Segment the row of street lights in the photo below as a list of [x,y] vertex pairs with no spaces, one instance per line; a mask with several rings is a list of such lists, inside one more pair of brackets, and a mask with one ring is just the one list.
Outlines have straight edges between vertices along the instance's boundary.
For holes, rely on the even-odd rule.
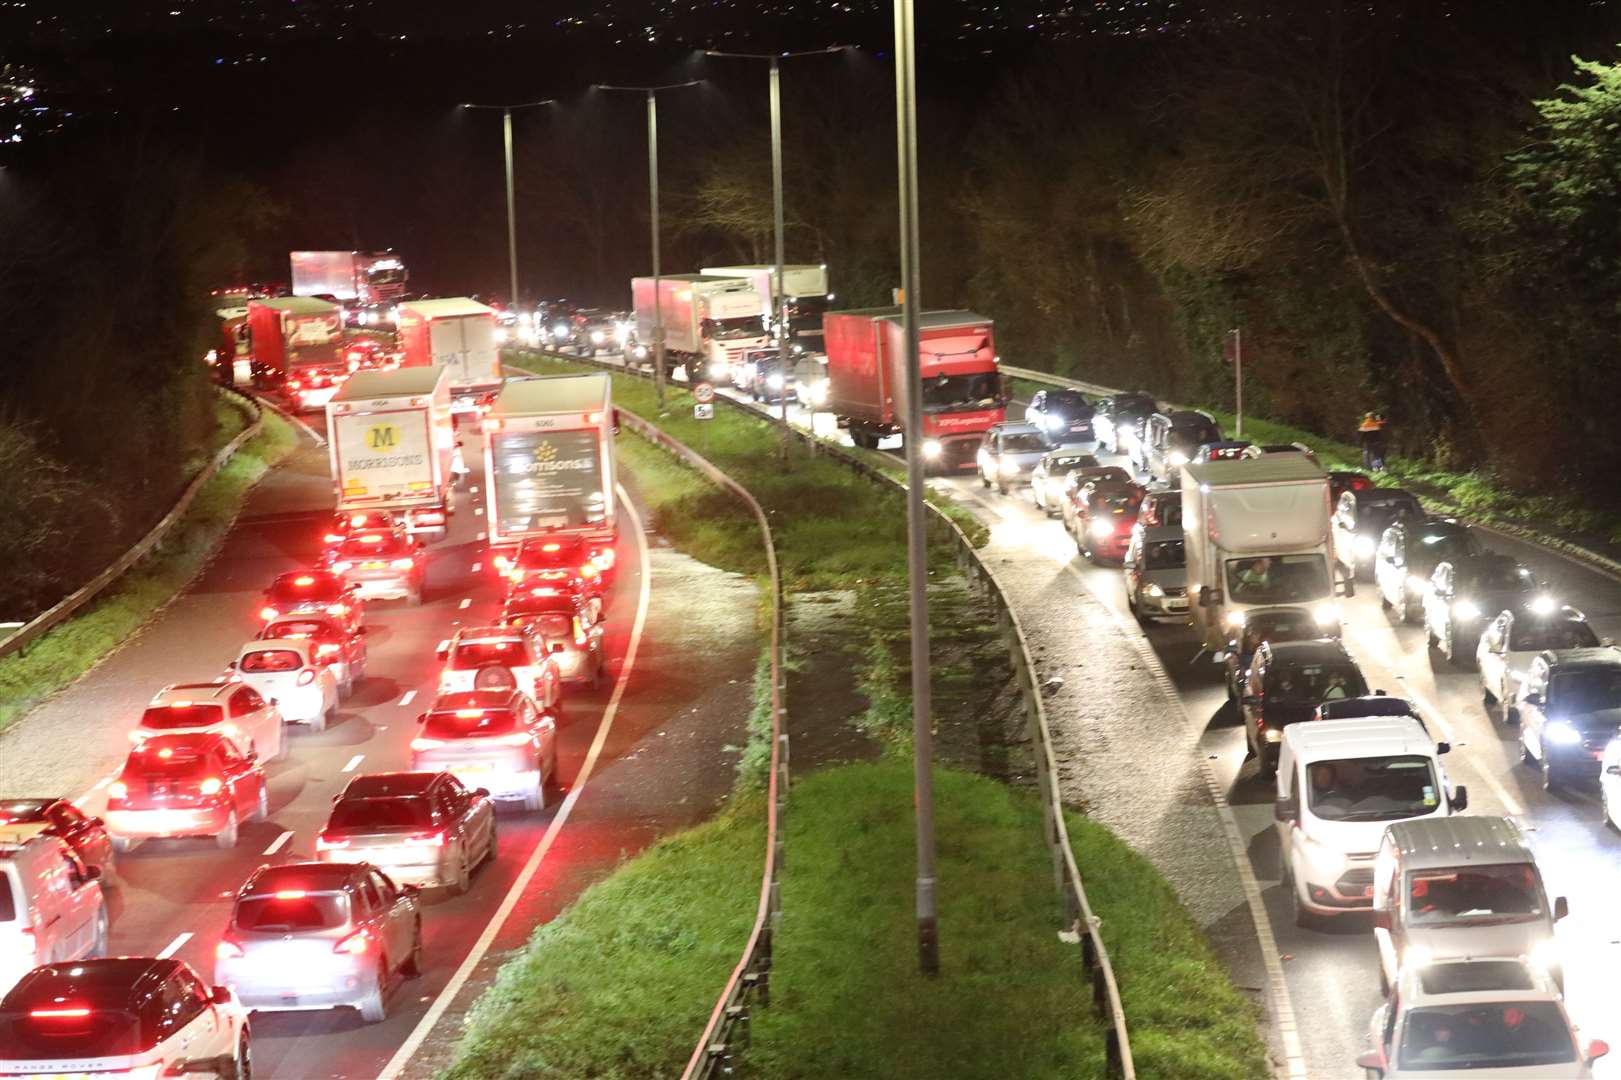
[[[906,401],[907,523],[916,832],[916,922],[920,972],[933,976],[939,971],[932,770],[931,692],[929,666],[928,579],[926,521],[923,497],[925,473],[922,451],[921,375],[919,353],[920,271],[915,86],[915,0],[894,0],[898,167],[903,325],[908,388]],[[768,61],[775,254],[774,286],[780,372],[786,377],[789,361],[787,299],[784,284],[785,245],[780,96],[780,60],[840,52],[852,46],[835,46],[823,49],[774,53],[737,53],[706,49],[704,56]],[[653,86],[593,85],[594,90],[644,93],[646,102],[654,311],[653,355],[658,406],[662,413],[665,402],[665,347],[662,315],[657,123],[657,94],[700,85],[701,79]],[[513,110],[555,103],[548,100],[517,105],[490,106],[464,105],[468,108],[498,108],[503,111],[511,297],[518,301],[511,115]],[[785,455],[787,446],[787,399],[781,395]]]

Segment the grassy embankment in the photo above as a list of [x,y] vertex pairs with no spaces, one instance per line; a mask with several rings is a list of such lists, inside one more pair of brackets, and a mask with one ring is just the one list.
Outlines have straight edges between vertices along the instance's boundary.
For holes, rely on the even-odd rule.
[[[871,637],[862,684],[876,693],[866,724],[893,751],[874,763],[833,766],[797,776],[787,828],[791,863],[783,885],[786,916],[777,936],[772,1008],[759,1011],[749,1068],[765,1076],[1101,1076],[1103,1033],[1091,1014],[1075,948],[1057,939],[1058,912],[1034,796],[963,770],[940,768],[936,780],[945,975],[933,981],[916,977],[912,930],[911,776],[904,735],[904,667],[895,664],[892,610],[851,632]],[[478,1007],[446,1078],[677,1075],[746,936],[753,915],[763,839],[762,808],[745,772],[745,795],[713,821],[661,842],[589,890],[508,964]],[[1191,1080],[1260,1077],[1267,1071],[1253,1011],[1232,986],[1166,881],[1104,828],[1071,814],[1072,836],[1122,977],[1141,1076]],[[690,418],[690,398],[673,390],[669,429],[748,486],[770,510],[786,572],[797,588],[889,588],[904,571],[899,498],[826,463],[780,468],[770,427],[723,408],[704,434]],[[733,499],[639,440],[621,439],[621,461],[635,474],[661,532],[690,553],[733,570],[762,571],[757,537]],[[946,592],[935,632],[1002,649],[1000,640],[951,623],[973,613]],[[645,416],[654,415],[649,388],[618,377],[615,398]]]
[[[155,612],[181,592],[214,553],[236,515],[248,490],[296,445],[296,433],[280,418],[266,409],[263,426],[198,493],[181,523],[145,558],[86,607],[22,652],[0,659],[0,731],[51,695],[72,683],[136,632]],[[241,408],[222,400],[216,409],[220,424],[210,448],[197,456],[194,467],[200,469],[215,452],[242,431],[248,422]]]

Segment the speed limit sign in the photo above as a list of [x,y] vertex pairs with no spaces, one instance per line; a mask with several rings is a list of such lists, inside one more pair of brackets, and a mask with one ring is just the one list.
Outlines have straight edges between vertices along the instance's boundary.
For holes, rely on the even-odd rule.
[[693,387],[694,398],[697,403],[706,404],[713,402],[715,395],[715,389],[713,384],[707,381],[699,381]]

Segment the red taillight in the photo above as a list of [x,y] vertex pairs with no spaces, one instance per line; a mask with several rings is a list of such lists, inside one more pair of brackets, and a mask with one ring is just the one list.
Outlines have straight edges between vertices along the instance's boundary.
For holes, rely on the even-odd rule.
[[239,944],[227,938],[220,941],[216,947],[216,959],[239,959],[245,957],[245,952]]
[[330,656],[338,653],[341,647],[333,643],[324,643],[316,646],[316,652],[318,656]]
[[350,846],[350,841],[343,839],[332,839],[323,833],[317,836],[315,844],[316,851],[344,849]]
[[579,576],[587,579],[596,577],[599,571],[595,565],[588,563],[580,567]]
[[316,673],[313,668],[305,668],[298,676],[295,684],[301,687],[310,685],[315,681]]
[[[337,616],[343,616],[349,613],[349,607],[345,604],[338,603],[330,605],[326,608],[327,613]],[[348,564],[344,564],[346,569]]]
[[346,538],[341,534],[327,533],[324,537],[324,541],[329,544],[332,544],[341,542]]
[[127,797],[128,791],[127,784],[120,780],[111,782],[107,788],[109,799],[114,800],[121,800]]
[[441,740],[422,737],[413,738],[410,744],[410,748],[414,751],[418,751],[432,749],[441,747],[446,744]]
[[606,548],[592,553],[591,557],[592,561],[600,570],[605,572],[614,566],[616,557],[613,548]]
[[333,952],[350,955],[363,955],[370,947],[370,935],[368,930],[360,929],[340,940],[333,947]]
[[30,1010],[29,1017],[37,1019],[67,1019],[88,1017],[92,1011],[87,1007],[76,1006],[64,1006],[60,1007],[43,1008]]
[[351,568],[352,563],[348,561],[338,561],[331,564],[331,569],[336,572],[340,573]]
[[414,559],[408,558],[400,558],[392,560],[390,564],[391,568],[401,570],[406,570],[411,569],[414,565]]
[[498,554],[493,557],[491,561],[493,566],[500,570],[504,570],[511,565],[511,561],[506,555]]
[[414,845],[430,847],[443,847],[446,839],[443,830],[407,838],[406,842]]
[[279,613],[276,608],[267,606],[261,609],[259,613],[262,619],[268,621],[276,618]]

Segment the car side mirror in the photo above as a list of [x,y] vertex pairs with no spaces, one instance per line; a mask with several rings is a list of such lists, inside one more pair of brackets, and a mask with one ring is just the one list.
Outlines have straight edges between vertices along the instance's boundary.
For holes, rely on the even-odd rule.
[[1590,1063],[1608,1054],[1610,1049],[1607,1041],[1595,1039],[1589,1042],[1586,1047],[1584,1053],[1586,1060]]
[[1275,800],[1274,809],[1275,820],[1279,822],[1291,823],[1297,820],[1299,815],[1298,800],[1292,796],[1280,796]]
[[359,635],[365,635],[370,633],[370,629],[369,625],[364,624],[356,628],[355,633]]
[[342,793],[336,793],[331,796],[331,802],[336,805],[342,798]]
[[1460,812],[1466,810],[1469,804],[1467,787],[1464,785],[1457,785],[1454,790],[1451,800],[1451,810],[1454,812]]
[[487,798],[491,795],[488,789],[483,787],[478,788],[474,789],[473,794],[476,796]]
[[1381,1055],[1376,1051],[1370,1051],[1362,1054],[1356,1060],[1357,1066],[1376,1076],[1380,1080],[1384,1077],[1383,1060]]
[[560,642],[551,643],[549,651],[553,654],[559,654],[564,652],[564,644]]
[[1375,909],[1372,913],[1372,921],[1374,928],[1388,931],[1392,929],[1392,916],[1390,910],[1386,909]]
[[416,719],[417,723],[421,724],[425,722],[428,717],[427,712],[417,714]]
[[1436,752],[1437,756],[1446,754],[1450,752],[1452,748],[1451,743],[1447,741],[1441,740],[1436,742]]
[[227,1005],[231,1003],[234,998],[230,989],[224,986],[212,986],[210,994],[210,999],[213,1004],[220,1005]]
[[1209,607],[1220,602],[1220,592],[1207,585],[1199,588],[1198,603],[1200,607]]
[[1614,775],[1621,776],[1621,764],[1612,764],[1607,766],[1606,765],[1604,772],[1609,775]]
[[267,700],[268,705],[274,707],[279,704],[278,698],[272,697]]
[[1555,899],[1553,914],[1554,921],[1559,921],[1568,917],[1569,913],[1569,905],[1568,898],[1564,896],[1560,896]]
[[1241,699],[1242,704],[1250,706],[1258,706],[1262,704],[1262,696],[1254,694],[1246,694]]
[[227,670],[234,670],[237,666],[237,660],[230,660],[224,665]]

